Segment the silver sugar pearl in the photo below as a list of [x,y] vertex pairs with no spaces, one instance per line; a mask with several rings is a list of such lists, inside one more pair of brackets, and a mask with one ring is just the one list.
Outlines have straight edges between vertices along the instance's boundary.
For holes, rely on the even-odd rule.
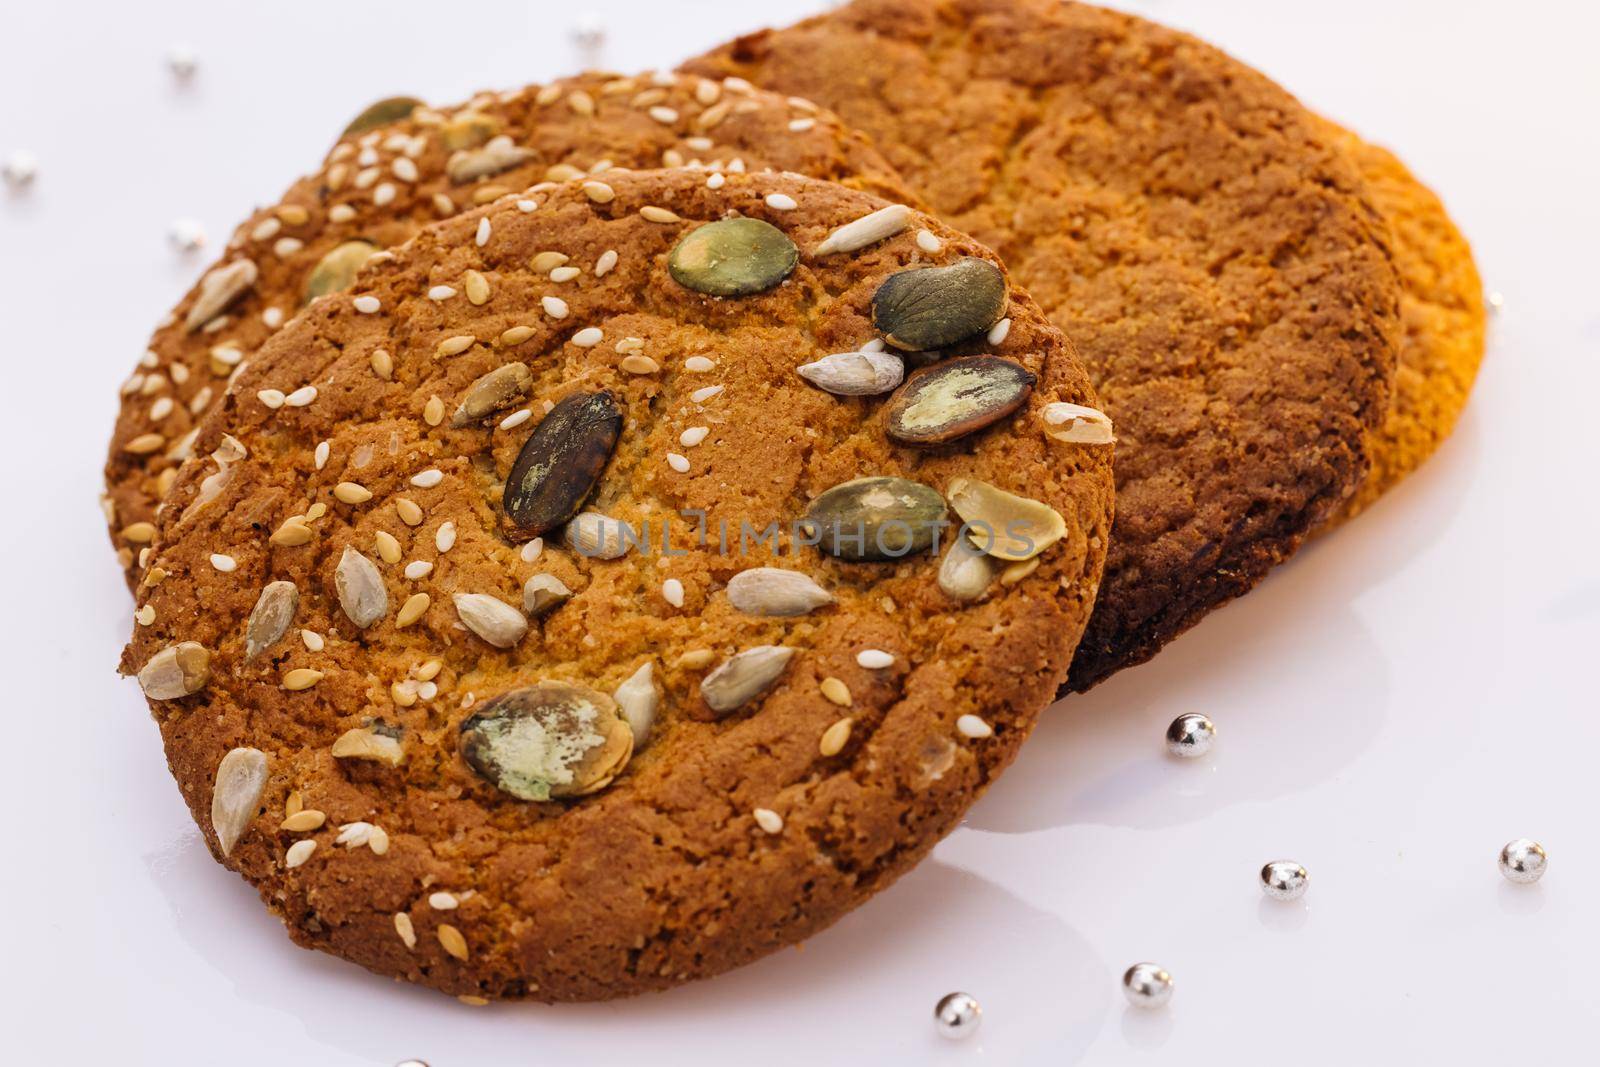
[[198,59],[192,48],[185,44],[176,44],[169,49],[167,55],[167,65],[173,76],[180,81],[187,81],[195,75],[198,65]]
[[182,253],[190,253],[198,250],[206,245],[207,235],[201,223],[194,219],[185,217],[173,221],[168,229],[168,239],[173,248]]
[[1275,860],[1264,865],[1260,872],[1260,880],[1263,892],[1271,899],[1282,901],[1293,901],[1304,895],[1309,883],[1309,874],[1301,864],[1291,860]]
[[937,1003],[934,1014],[935,1023],[939,1033],[944,1038],[955,1040],[967,1038],[979,1028],[982,1016],[982,1007],[975,998],[964,992],[953,992],[942,997]]
[[1123,989],[1128,1002],[1134,1007],[1151,1009],[1163,1007],[1171,998],[1174,987],[1174,980],[1168,972],[1155,963],[1141,962],[1130,967],[1123,976]]
[[31,184],[37,174],[38,166],[38,159],[33,153],[25,149],[16,149],[9,154],[0,168],[0,172],[9,186],[19,189]]
[[1538,881],[1544,874],[1547,864],[1547,855],[1541,844],[1529,839],[1516,839],[1506,844],[1501,850],[1498,863],[1501,872],[1511,883],[1530,884]]
[[1187,713],[1173,720],[1166,731],[1166,743],[1168,751],[1173,755],[1185,758],[1195,758],[1205,755],[1212,747],[1216,734],[1215,726],[1209,718],[1199,713]]

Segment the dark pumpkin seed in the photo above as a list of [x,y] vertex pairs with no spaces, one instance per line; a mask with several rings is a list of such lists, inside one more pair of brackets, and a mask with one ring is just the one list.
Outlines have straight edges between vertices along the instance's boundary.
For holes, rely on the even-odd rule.
[[407,96],[397,96],[380,100],[370,105],[356,116],[343,131],[341,138],[366,132],[375,128],[405,119],[417,108],[425,104],[422,100]]
[[502,504],[518,538],[531,539],[562,525],[576,515],[600,477],[618,441],[623,419],[609,390],[595,393],[574,393],[557,404],[537,426],[520,451],[505,484]]
[[897,477],[872,477],[845,482],[828,490],[812,501],[801,521],[806,533],[829,555],[852,561],[894,560],[929,548],[941,528],[948,524],[946,504],[940,492],[920,483]]
[[327,252],[308,275],[302,303],[308,303],[324,295],[345,290],[352,284],[357,272],[370,256],[379,250],[377,246],[364,240],[353,240],[344,242]]
[[932,365],[914,374],[891,396],[886,408],[887,436],[901,443],[918,447],[945,443],[982,429],[1014,413],[1026,401],[1037,378],[1019,364],[999,357],[981,355],[953,359]]
[[748,295],[765,291],[777,286],[792,272],[799,260],[799,251],[793,241],[779,229],[763,221],[749,218],[731,218],[700,226],[680,239],[669,255],[669,272],[678,283],[697,292],[724,297]]
[[547,681],[502,693],[462,723],[460,731],[461,756],[474,771],[501,790],[522,800],[539,801],[594,792],[611,782],[627,762],[633,750],[633,731],[621,717],[614,699],[581,685]]
[[967,256],[948,266],[911,269],[893,274],[878,288],[872,299],[873,323],[891,345],[904,350],[919,351],[948,346],[985,331],[1002,317],[1006,306],[1006,284],[1000,269],[988,261]]

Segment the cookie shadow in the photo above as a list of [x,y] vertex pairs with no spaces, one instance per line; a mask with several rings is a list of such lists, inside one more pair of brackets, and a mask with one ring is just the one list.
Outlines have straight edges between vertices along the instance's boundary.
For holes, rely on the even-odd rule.
[[[1011,1063],[1044,1045],[1061,1064],[1080,1062],[1102,1027],[1115,984],[1109,970],[1073,928],[979,876],[932,858],[818,937],[728,974],[661,993],[594,1005],[499,1004],[470,1008],[440,994],[375,976],[337,959],[294,946],[244,882],[212,861],[197,832],[188,831],[162,852],[145,857],[151,876],[172,909],[174,931],[241,1001],[286,1015],[309,1040],[364,1063],[393,1064],[414,1056],[437,1066],[524,1064],[534,1048],[542,1061],[591,1062],[596,1038],[608,1019],[627,1019],[626,1046],[651,1049],[652,1063],[699,1067],[720,1048],[760,1048],[762,1064],[815,1065],[818,1046],[832,1048],[830,1063],[956,1062],[958,1056],[985,1055]],[[985,1024],[969,1041],[947,1042],[936,1036],[931,1015],[938,997],[957,989],[973,993],[985,1007]],[[1050,981],[1014,967],[1019,957],[1043,962]],[[301,1037],[284,1037],[307,1063]],[[382,1020],[381,1025],[353,1025],[359,1019]]]

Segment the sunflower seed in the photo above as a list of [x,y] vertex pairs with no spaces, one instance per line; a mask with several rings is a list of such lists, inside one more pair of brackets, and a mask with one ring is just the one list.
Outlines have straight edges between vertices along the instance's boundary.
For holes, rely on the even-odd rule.
[[268,761],[265,753],[254,748],[241,747],[230,750],[219,763],[215,777],[211,807],[211,821],[221,854],[227,856],[258,812],[258,805],[268,779]]
[[964,538],[955,538],[951,542],[939,569],[937,582],[941,590],[957,602],[968,602],[978,599],[987,591],[998,569],[998,564]]
[[565,527],[565,541],[577,554],[586,558],[609,560],[621,558],[627,551],[630,543],[637,543],[637,535],[627,523],[596,512],[583,512],[573,518]]
[[742,571],[731,578],[726,589],[730,604],[737,610],[751,615],[784,617],[801,615],[834,602],[834,597],[807,575],[794,571],[770,567],[758,567]]
[[801,365],[796,369],[800,376],[823,390],[836,395],[853,396],[875,395],[890,391],[900,384],[904,376],[904,364],[899,356],[884,352],[859,351],[831,354],[811,363]]
[[790,647],[766,645],[753,647],[735,654],[712,671],[701,681],[700,693],[707,706],[720,717],[732,713],[768,689],[780,676],[796,650]]
[[574,393],[557,403],[537,426],[522,447],[506,481],[501,503],[518,539],[528,539],[558,527],[573,517],[594,488],[617,443],[623,419],[609,390],[595,393]]
[[691,231],[677,242],[668,258],[669,270],[675,281],[689,289],[709,295],[727,297],[748,295],[765,291],[777,286],[792,272],[799,260],[798,248],[782,231],[763,221],[749,218],[731,218],[703,225]]
[[819,257],[836,253],[855,251],[897,234],[905,229],[912,215],[911,209],[904,205],[894,204],[877,210],[835,229],[815,248],[813,255]]
[[619,707],[622,718],[631,728],[635,750],[643,747],[654,721],[661,694],[654,678],[653,661],[646,661],[614,691],[613,698]]
[[424,106],[424,102],[416,98],[407,96],[397,96],[380,100],[370,105],[357,115],[343,130],[341,138],[367,132],[378,127],[388,125],[408,118],[416,108]]
[[223,311],[255,284],[259,272],[254,262],[248,259],[240,259],[210,271],[200,280],[198,296],[186,315],[184,325],[186,333],[193,333]]
[[321,296],[348,289],[362,265],[379,249],[375,244],[362,240],[351,240],[339,244],[324,255],[307,277],[301,304],[307,304]]
[[1003,275],[993,263],[973,257],[965,257],[948,266],[911,269],[892,274],[872,296],[873,322],[892,346],[906,350],[921,351],[946,346],[983,332],[1001,318],[1006,305],[1006,285]]
[[391,767],[397,767],[404,761],[405,751],[400,728],[377,722],[370,725],[348,730],[335,741],[330,750],[331,756],[341,759],[354,759],[376,762]]
[[209,679],[211,653],[197,642],[185,641],[168,646],[154,655],[138,673],[139,682],[145,695],[152,700],[173,700],[194,694],[204,687]]
[[963,520],[966,535],[978,549],[994,557],[1009,561],[1030,560],[1062,537],[1067,529],[1062,516],[1046,504],[1013,494],[981,481],[965,478],[952,479],[947,489],[951,506]]
[[458,615],[466,626],[489,644],[504,649],[514,647],[528,631],[527,619],[512,606],[488,594],[474,593],[457,593],[453,598]]
[[1045,433],[1056,440],[1068,443],[1097,444],[1110,444],[1114,442],[1113,424],[1109,417],[1097,409],[1065,402],[1053,402],[1045,406],[1041,414],[1042,419],[1046,426]]
[[532,389],[533,377],[525,364],[518,362],[503,365],[473,381],[451,420],[452,427],[460,428],[485,418],[520,401]]
[[611,782],[626,764],[633,750],[633,731],[618,715],[618,707],[610,697],[580,685],[547,681],[500,694],[462,724],[460,743],[463,758],[474,771],[501,790],[522,800],[536,801],[593,793]]
[[245,636],[245,661],[248,662],[281,639],[291,623],[298,603],[299,594],[295,583],[281,580],[268,584],[261,593],[248,619]]
[[536,153],[530,149],[513,144],[509,137],[499,135],[481,147],[457,151],[451,156],[446,165],[447,176],[454,184],[462,184],[511,169],[534,157]]
[[383,617],[388,611],[388,597],[381,574],[373,561],[347,545],[336,568],[335,585],[341,608],[349,620],[359,628],[367,628]]
[[560,579],[548,574],[536,574],[529,578],[524,586],[524,612],[530,617],[537,617],[554,609],[571,596],[571,591]]
[[948,520],[945,501],[936,490],[920,483],[896,477],[871,477],[845,482],[826,491],[813,500],[803,517],[802,525],[823,551],[835,557],[853,561],[897,559],[926,549]]
[[1016,362],[991,356],[979,355],[942,361],[915,373],[889,400],[885,410],[887,436],[903,444],[923,447],[945,443],[982,429],[1014,413],[1027,399],[1037,378]]

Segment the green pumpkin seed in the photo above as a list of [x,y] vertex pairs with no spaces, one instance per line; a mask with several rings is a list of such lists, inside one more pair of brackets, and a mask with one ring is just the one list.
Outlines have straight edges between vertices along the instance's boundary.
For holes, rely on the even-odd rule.
[[761,220],[746,218],[732,218],[700,226],[680,239],[669,255],[669,271],[678,283],[697,292],[724,297],[748,295],[765,291],[778,285],[793,271],[799,260],[799,249],[781,230]]
[[871,477],[847,482],[827,490],[813,501],[802,518],[802,527],[828,555],[852,561],[894,560],[929,548],[941,528],[948,523],[945,501],[937,491],[920,483],[897,477]]
[[347,289],[353,282],[357,271],[379,248],[366,240],[350,240],[342,243],[327,252],[308,275],[302,302],[307,304],[321,296]]
[[951,345],[985,331],[1002,317],[1007,303],[1006,281],[998,267],[984,259],[965,257],[948,266],[912,269],[893,274],[878,288],[872,299],[873,322],[889,344],[905,350],[920,351]]
[[538,801],[590,794],[611,783],[633,754],[634,734],[612,698],[581,685],[547,681],[502,693],[461,724],[460,737],[462,757],[476,773],[506,793],[523,800]]
[[595,393],[575,393],[560,401],[538,425],[523,446],[505,483],[502,504],[519,540],[528,540],[560,526],[576,515],[597,482],[617,444],[623,420],[611,392],[603,391]]
[[370,105],[356,116],[343,131],[341,138],[366,132],[372,129],[405,119],[418,107],[424,106],[424,101],[410,96],[397,96],[380,100]]
[[886,408],[887,436],[905,445],[922,446],[940,445],[982,429],[1016,412],[1030,394],[1037,377],[1018,364],[998,357],[982,355],[946,360],[915,373],[891,397]]

